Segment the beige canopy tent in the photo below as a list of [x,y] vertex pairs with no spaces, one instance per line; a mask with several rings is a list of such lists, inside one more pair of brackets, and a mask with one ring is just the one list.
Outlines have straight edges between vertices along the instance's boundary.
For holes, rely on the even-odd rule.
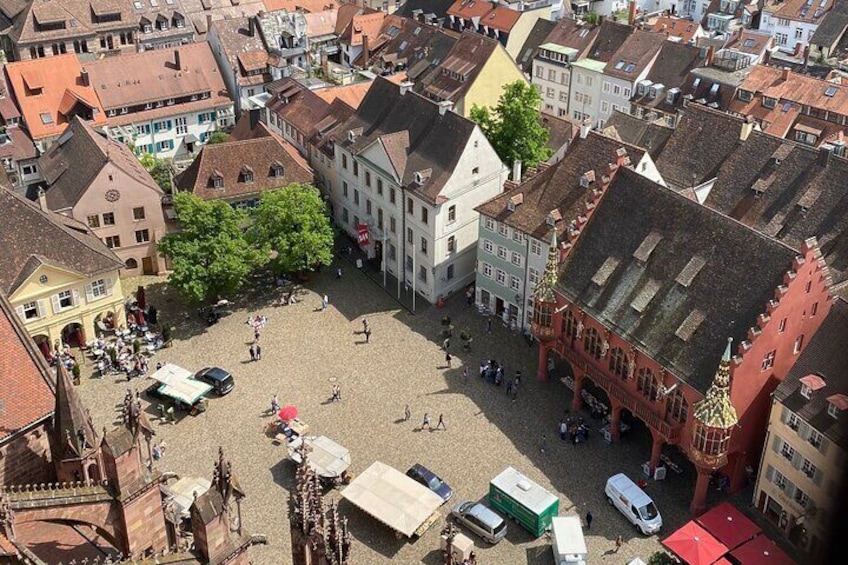
[[440,496],[399,471],[381,462],[374,462],[371,466],[358,476],[340,494],[350,502],[386,525],[408,537],[413,537],[422,526],[432,522],[431,518],[443,502]]
[[173,364],[166,364],[151,375],[151,378],[163,384],[158,389],[159,393],[181,402],[188,406],[192,406],[212,390],[212,386],[192,378],[193,374],[189,371]]
[[350,451],[325,436],[307,436],[298,441],[293,441],[288,444],[289,457],[298,464],[302,461],[297,449],[302,441],[309,449],[307,460],[310,467],[322,478],[338,478],[347,470],[351,463]]

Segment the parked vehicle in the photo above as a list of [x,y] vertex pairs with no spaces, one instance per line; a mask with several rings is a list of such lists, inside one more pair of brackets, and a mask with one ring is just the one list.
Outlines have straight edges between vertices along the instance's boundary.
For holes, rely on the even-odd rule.
[[483,504],[472,501],[464,501],[452,508],[451,514],[457,522],[463,525],[490,543],[496,544],[506,536],[507,530],[507,525],[504,519]]
[[229,393],[234,387],[234,380],[232,374],[222,368],[216,367],[206,367],[197,372],[194,376],[195,379],[210,384],[219,396],[223,396]]
[[551,542],[555,565],[586,565],[588,558],[587,548],[583,534],[581,521],[579,516],[573,515],[569,516],[557,516],[552,519],[552,529]]
[[552,518],[558,514],[559,506],[559,501],[557,497],[513,468],[509,467],[490,482],[490,486],[488,500],[492,507],[515,519],[519,524],[536,537],[543,535],[545,531],[550,530]]
[[640,531],[647,536],[659,531],[662,526],[662,518],[653,501],[645,492],[622,472],[609,478],[606,484],[605,493],[610,504],[614,506]]
[[411,468],[407,470],[406,475],[421,484],[425,486],[435,493],[440,496],[444,503],[451,499],[453,493],[452,488],[434,473],[425,467],[419,464],[415,464]]

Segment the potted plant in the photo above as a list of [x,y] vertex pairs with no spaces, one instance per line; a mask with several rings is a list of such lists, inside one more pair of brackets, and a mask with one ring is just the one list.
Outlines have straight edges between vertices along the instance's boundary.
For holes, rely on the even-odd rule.
[[78,385],[80,384],[81,372],[80,366],[78,364],[74,364],[72,367],[71,371],[73,376],[73,381],[74,385]]
[[141,348],[141,340],[137,338],[133,341],[132,347],[133,345],[133,353],[136,355],[140,352]]

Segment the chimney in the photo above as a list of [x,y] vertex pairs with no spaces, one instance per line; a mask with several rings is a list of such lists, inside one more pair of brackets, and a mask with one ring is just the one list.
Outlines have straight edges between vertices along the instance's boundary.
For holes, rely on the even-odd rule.
[[249,17],[248,20],[248,33],[250,37],[254,37],[255,35],[255,29],[256,25],[255,18],[253,17]]
[[512,177],[512,181],[516,183],[516,184],[520,184],[522,180],[522,160],[516,159],[513,163]]
[[580,139],[586,139],[588,135],[591,130],[591,125],[592,123],[590,118],[586,118],[581,122],[580,131]]
[[363,61],[364,60],[366,67],[370,59],[369,38],[367,34],[363,34],[362,37]]
[[211,27],[212,23],[212,16],[211,14],[207,14],[206,17],[206,27],[207,33]]
[[248,112],[250,129],[252,130],[257,127],[260,121],[260,116],[261,110],[258,108],[251,108]]
[[636,21],[637,9],[637,5],[636,0],[630,0],[629,5],[628,19],[628,23],[630,26],[634,26]]
[[448,100],[444,100],[437,103],[439,110],[439,115],[444,116],[445,114],[453,109],[453,102]]
[[810,48],[809,44],[804,47],[803,54],[803,59],[804,63],[803,66],[805,73],[807,70],[809,62]]
[[[400,95],[402,96],[406,94],[410,91],[411,91],[414,86],[414,83],[409,81],[404,81],[399,84],[400,90]],[[441,114],[441,109],[440,112]]]
[[[831,155],[831,147],[820,147],[817,159],[817,164],[823,167],[827,167],[830,161]],[[42,197],[41,195],[43,191],[42,190],[39,194],[40,201]],[[44,207],[46,210],[46,203]]]
[[179,49],[174,49],[174,55],[175,67],[178,71],[182,69],[181,64],[180,52]]
[[714,46],[710,45],[707,50],[707,52],[705,60],[705,67],[711,67],[713,63],[714,59],[715,51]]
[[771,57],[771,51],[767,49],[764,53],[763,55],[762,64],[765,65],[769,65]]
[[790,74],[790,70],[788,67],[785,67],[781,68],[781,80],[786,81],[789,79]]
[[740,141],[746,141],[750,135],[754,128],[755,123],[753,116],[748,115],[745,119],[740,130],[740,136],[739,134]]
[[47,205],[46,198],[46,193],[43,188],[39,188],[37,193],[39,206],[43,212],[49,212],[49,209]]
[[84,68],[81,71],[81,85],[85,87],[89,87],[90,85],[90,79],[88,71]]

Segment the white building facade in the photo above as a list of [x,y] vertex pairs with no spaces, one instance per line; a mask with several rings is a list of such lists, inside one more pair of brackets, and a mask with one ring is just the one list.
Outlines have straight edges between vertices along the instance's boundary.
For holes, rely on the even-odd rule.
[[569,89],[569,99],[568,108],[572,119],[580,123],[589,118],[592,122],[593,127],[599,126],[599,122],[601,89],[604,76],[603,73],[606,63],[587,58],[574,62],[571,66],[571,83]]
[[571,63],[575,60],[578,53],[576,49],[561,46],[551,43],[547,43],[540,46],[539,51],[532,64],[532,82],[539,91],[542,97],[542,112],[560,118],[567,118],[569,114],[569,91],[571,79]]

